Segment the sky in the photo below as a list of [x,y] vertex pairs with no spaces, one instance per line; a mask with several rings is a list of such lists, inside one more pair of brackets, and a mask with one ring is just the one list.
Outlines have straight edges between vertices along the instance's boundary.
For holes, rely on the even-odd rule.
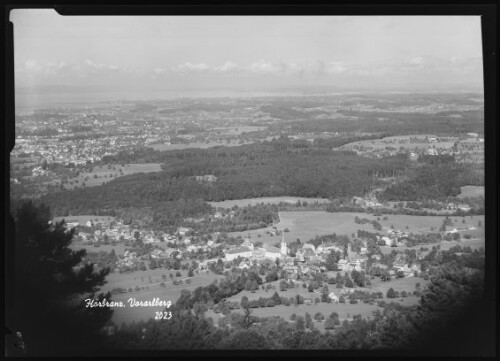
[[249,89],[258,90],[300,87],[377,88],[384,89],[394,87],[482,87],[482,53],[480,20],[478,16],[254,16],[139,16],[132,17],[96,16],[62,16],[50,9],[15,9],[10,14],[10,19],[14,24],[14,55],[16,87],[36,89],[53,86],[67,86],[79,88],[126,89],[144,90],[153,89],[179,90],[184,89]]

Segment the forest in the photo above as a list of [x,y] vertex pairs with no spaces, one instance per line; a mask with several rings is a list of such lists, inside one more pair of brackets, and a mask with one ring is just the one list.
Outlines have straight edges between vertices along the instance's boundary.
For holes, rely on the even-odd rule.
[[[164,152],[147,151],[126,157],[110,157],[109,161],[128,162],[133,158],[147,162],[163,162],[163,172],[129,175],[117,178],[100,186],[58,192],[41,197],[39,201],[50,205],[55,214],[60,215],[89,213],[94,214],[108,210],[133,207],[153,207],[158,203],[176,201],[182,199],[201,199],[205,201],[217,201],[260,197],[289,196],[334,198],[343,197],[362,196],[379,184],[378,177],[393,176],[405,172],[410,166],[406,156],[393,156],[374,160],[357,156],[355,153],[316,149],[295,148],[294,143],[285,137],[272,142],[228,148],[192,149]],[[213,182],[196,180],[196,175],[213,175],[218,178]]]
[[406,179],[391,186],[378,194],[378,199],[384,201],[397,201],[401,200],[414,201],[431,201],[443,200],[452,197],[456,197],[460,192],[460,187],[464,185],[484,185],[484,176],[482,176],[482,165],[477,165],[465,163],[457,163],[452,156],[444,155],[436,156],[424,156],[419,161],[419,166],[413,168],[409,173]]
[[[348,199],[354,196],[362,196],[379,187],[378,198],[382,201],[432,201],[449,199],[457,196],[462,185],[480,185],[484,183],[481,167],[465,163],[457,163],[451,155],[425,156],[413,164],[404,154],[374,159],[365,158],[348,151],[334,151],[318,148],[304,148],[301,142],[295,142],[286,137],[281,137],[270,142],[226,148],[190,149],[162,152],[143,149],[131,154],[123,154],[105,159],[109,163],[148,162],[161,162],[163,171],[122,176],[100,186],[61,191],[43,196],[38,202],[48,204],[58,217],[78,214],[115,215],[118,210],[135,208],[155,219],[154,223],[169,226],[176,225],[181,218],[198,217],[211,211],[203,202],[278,196],[319,197],[333,199]],[[395,177],[398,181],[385,188],[381,178]],[[214,175],[212,181],[195,179],[201,175]],[[329,206],[328,211],[339,211],[338,207]]]

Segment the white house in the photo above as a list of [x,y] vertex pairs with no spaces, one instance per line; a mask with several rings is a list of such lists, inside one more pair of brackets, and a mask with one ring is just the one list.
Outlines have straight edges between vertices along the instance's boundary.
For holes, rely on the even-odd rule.
[[180,227],[179,229],[178,227],[178,232],[181,236],[185,236],[186,233],[190,231],[190,229],[188,228]]
[[250,265],[246,262],[242,261],[242,263],[241,261],[238,267],[241,269],[249,269],[250,267]]
[[350,268],[348,260],[342,259],[338,261],[337,265],[339,269],[343,271],[348,269]]
[[194,245],[191,245],[187,247],[186,250],[188,252],[193,252],[197,250],[198,248],[198,247]]
[[465,204],[460,204],[459,203],[458,208],[461,210],[466,212],[471,210],[471,207],[469,205]]
[[77,228],[75,227],[79,226],[79,222],[68,222],[67,221],[66,226],[68,229]]
[[160,258],[161,252],[162,254],[162,251],[158,249],[156,249],[152,251],[151,256],[152,258],[156,259]]
[[328,295],[328,297],[333,301],[331,302],[337,303],[339,302],[339,298],[334,292],[330,292]]
[[313,253],[316,253],[316,249],[314,245],[312,244],[307,243],[302,246],[302,250],[305,251],[306,249],[310,249]]

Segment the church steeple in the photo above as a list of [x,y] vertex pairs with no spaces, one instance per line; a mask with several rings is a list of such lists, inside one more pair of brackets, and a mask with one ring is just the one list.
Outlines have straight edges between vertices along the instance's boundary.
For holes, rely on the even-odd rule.
[[286,257],[288,252],[287,247],[287,245],[284,239],[284,231],[282,231],[282,235],[281,248],[281,255],[284,257]]

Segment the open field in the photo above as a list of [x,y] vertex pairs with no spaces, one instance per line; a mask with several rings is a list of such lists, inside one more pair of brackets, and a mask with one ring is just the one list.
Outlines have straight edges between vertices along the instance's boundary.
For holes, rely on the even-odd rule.
[[[346,212],[338,212],[334,213],[322,211],[294,211],[290,212],[279,212],[280,222],[276,224],[277,230],[283,230],[288,227],[289,232],[285,232],[285,241],[294,241],[298,238],[304,242],[314,238],[318,235],[333,234],[331,233],[350,235],[357,232],[358,229],[373,232],[377,232],[371,224],[356,224],[354,221],[355,217],[364,218],[371,220],[376,220],[380,218],[379,222],[383,228],[382,234],[391,228],[391,226],[402,231],[417,233],[424,233],[431,232],[431,227],[434,227],[434,231],[437,231],[443,222],[444,216],[422,216],[400,215],[388,215],[388,220],[383,220],[383,217],[376,217],[372,215],[364,213]],[[272,230],[272,226],[260,229],[241,232],[233,232],[229,234],[235,237],[239,235],[268,244],[273,244],[281,240],[281,236],[269,236],[266,232]],[[450,228],[477,227],[478,221],[480,221],[484,224],[484,216],[474,216],[472,217],[450,217],[455,224]],[[464,218],[466,223],[461,223]],[[467,233],[470,231],[464,231],[463,234]]]
[[74,216],[59,217],[55,217],[54,216],[53,221],[58,222],[62,220],[63,219],[67,222],[78,222],[81,224],[83,224],[90,220],[90,221],[95,222],[110,222],[115,221],[115,217],[109,216],[84,215],[76,215]]
[[469,247],[473,250],[483,248],[484,250],[485,246],[485,242],[484,239],[476,239],[466,240],[464,239],[459,242],[450,242],[444,241],[440,242],[440,246],[441,250],[447,250],[457,245],[461,246],[462,247]]
[[[402,148],[406,150],[418,150],[427,149],[432,146],[436,148],[446,149],[450,149],[458,139],[457,137],[438,137],[435,135],[405,135],[401,136],[396,136],[386,137],[381,139],[365,140],[357,141],[343,145],[338,149],[363,149],[382,150],[389,146],[397,149]],[[429,142],[425,137],[434,137],[439,139],[435,142]],[[413,138],[413,142],[409,140]]]
[[[288,228],[289,232],[284,232],[285,242],[292,242],[299,238],[303,243],[318,236],[332,233],[350,235],[358,230],[364,230],[372,232],[377,232],[371,224],[357,224],[353,221],[356,216],[372,220],[380,218],[379,222],[384,229],[379,233],[384,233],[392,227],[405,232],[420,233],[437,232],[445,217],[441,216],[388,215],[388,220],[383,220],[384,216],[378,217],[369,214],[344,212],[333,213],[321,211],[295,211],[291,212],[279,212],[280,222],[275,225],[279,231]],[[453,244],[468,245],[472,248],[484,247],[484,216],[449,217],[454,224],[447,229],[458,228],[463,241]],[[272,245],[281,241],[281,235],[271,236],[267,232],[273,230],[272,226],[265,228],[241,232],[232,232],[228,235],[235,237],[239,236]],[[390,253],[394,248],[387,246],[380,249],[385,253]],[[462,238],[466,234],[470,234],[473,238],[469,240]],[[449,242],[441,242],[443,247],[449,248]],[[404,250],[407,246],[400,246],[397,250]],[[471,227],[477,228],[473,230],[460,230]],[[479,221],[483,226],[478,228]]]
[[[254,308],[252,312],[253,316],[264,317],[278,316],[288,320],[293,313],[304,316],[307,312],[313,316],[320,311],[326,318],[333,312],[337,312],[341,321],[347,319],[352,320],[353,315],[360,315],[364,318],[370,318],[377,309],[383,310],[375,304],[371,305],[358,301],[358,304],[343,303],[327,303],[321,302],[317,304],[306,305],[306,304],[287,306],[280,306],[261,308]],[[409,278],[396,279],[389,282],[383,282],[376,278],[372,283],[371,288],[357,288],[360,290],[371,292],[382,292],[384,295],[383,300],[388,303],[393,302],[398,303],[404,306],[415,306],[419,304],[420,298],[414,295],[403,298],[389,299],[385,297],[388,289],[392,287],[395,291],[399,292],[403,291],[410,292],[414,292],[416,283],[420,283],[423,290],[430,281],[426,281],[420,278],[408,277]],[[290,298],[298,294],[304,297],[321,297],[316,293],[310,293],[298,282],[300,286],[281,292],[277,286],[280,283],[277,281],[270,284],[276,285],[276,290],[265,291],[260,289],[253,293],[248,291],[244,291],[237,295],[228,298],[229,301],[240,303],[243,296],[247,296],[249,300],[257,300],[259,297],[270,298],[277,289],[279,295]],[[216,323],[223,315],[210,310],[206,313],[206,317],[212,317]],[[318,330],[324,331],[324,321],[320,322],[314,320],[315,326]],[[339,290],[333,285],[329,285],[329,290],[334,292]],[[243,309],[236,309],[231,312],[243,313]]]
[[418,135],[407,135],[386,137],[381,139],[363,140],[345,144],[337,148],[340,150],[351,150],[356,152],[361,155],[389,154],[393,155],[400,151],[421,153],[431,148],[443,151],[449,151],[456,145],[458,149],[459,153],[456,157],[457,161],[484,162],[484,143],[480,142],[475,138],[460,139],[457,137],[439,137],[435,135]]
[[485,193],[484,186],[465,186],[461,187],[461,192],[457,197],[457,198],[461,198],[470,197],[470,198],[475,197],[484,197]]
[[[324,331],[324,321],[320,322],[314,320],[314,316],[317,312],[321,312],[326,319],[331,313],[335,312],[338,313],[340,322],[346,319],[352,320],[354,315],[360,315],[364,318],[373,317],[373,313],[378,309],[382,311],[383,309],[375,305],[360,303],[352,305],[348,303],[344,304],[334,304],[320,303],[316,305],[306,305],[304,304],[296,306],[280,306],[252,309],[252,315],[259,317],[267,317],[278,316],[288,321],[293,313],[304,317],[307,312],[313,317],[314,325],[319,331]],[[207,317],[212,317],[215,323],[224,316],[210,310],[204,314]],[[236,309],[231,312],[243,313],[243,309]]]
[[464,247],[469,247],[473,250],[482,248],[485,249],[485,240],[483,235],[483,238],[473,238],[469,240],[463,238],[459,241],[442,241],[438,243],[432,244],[420,244],[415,247],[399,246],[395,248],[388,246],[380,246],[381,252],[385,254],[391,254],[392,250],[403,251],[406,249],[419,249],[420,247],[429,248],[429,250],[434,246],[439,245],[441,250],[448,250],[453,247],[457,245]]
[[[334,233],[350,235],[360,229],[362,230],[373,231],[373,227],[368,224],[355,224],[354,219],[356,215],[360,216],[363,214],[355,213],[332,213],[321,211],[295,211],[291,212],[279,212],[280,222],[276,224],[277,230],[283,230],[288,228],[289,232],[284,232],[284,237],[286,242],[294,242],[298,237],[303,243],[316,237],[316,235],[325,235]],[[266,231],[271,231],[273,227],[265,227],[267,228],[241,232],[231,232],[230,235],[235,237],[239,235],[249,238],[253,241],[260,241],[266,244],[273,244],[281,240],[281,235],[275,236],[268,235]]]
[[230,200],[215,202],[206,202],[215,207],[230,208],[234,206],[242,207],[250,205],[255,205],[263,203],[266,204],[278,204],[282,202],[286,203],[295,204],[299,201],[302,203],[304,202],[311,203],[329,203],[329,199],[319,198],[290,197],[283,196],[281,197],[270,197],[252,198],[246,199]]
[[[381,216],[379,222],[382,226],[384,231],[388,231],[393,225],[395,229],[415,233],[423,233],[430,232],[432,227],[434,227],[434,231],[437,231],[445,218],[444,216],[423,216],[401,215],[387,215],[388,220],[384,220]],[[449,226],[448,229],[456,228],[458,229],[466,227],[477,227],[478,221],[481,221],[484,225],[484,216],[462,217],[455,217],[453,216],[449,218],[453,221],[453,226]],[[360,218],[367,218],[375,221],[378,217],[370,215],[363,216],[359,215]],[[465,219],[465,223],[461,222]]]
[[372,285],[370,286],[371,292],[382,292],[384,295],[384,300],[387,302],[396,301],[394,302],[399,302],[404,305],[408,305],[408,302],[413,302],[412,298],[419,298],[410,296],[405,299],[401,302],[397,299],[389,299],[385,297],[386,294],[389,288],[393,288],[395,291],[400,292],[404,291],[409,292],[415,291],[415,284],[420,283],[422,289],[425,289],[430,282],[429,280],[425,280],[419,277],[409,277],[394,279],[388,282],[384,282],[380,280],[380,278],[376,277],[372,281]]
[[[421,208],[422,211],[426,211],[430,214],[435,214],[444,216],[449,215],[455,212],[455,210],[451,210],[445,209],[438,210],[429,208]],[[397,205],[396,206],[401,202],[397,201],[389,201],[384,204],[384,208],[390,208],[388,209],[398,208],[393,206]],[[407,208],[406,208],[404,209],[409,209]]]
[[331,233],[350,235],[357,232],[358,229],[369,231],[373,231],[373,227],[368,224],[356,224],[354,220],[356,216],[363,217],[363,214],[343,212],[337,213],[333,213],[321,211],[299,211],[295,212],[279,212],[280,221],[277,227],[281,230],[288,228],[290,232],[285,233],[286,240],[295,240],[298,238],[304,242],[314,238],[318,235],[333,234]]
[[110,251],[114,250],[116,255],[123,255],[125,251],[126,250],[130,248],[121,243],[116,244],[115,246],[108,244],[109,245],[105,245],[101,244],[98,248],[92,245],[86,245],[80,244],[77,242],[73,242],[70,246],[71,249],[75,251],[82,249],[84,249],[88,252],[99,252],[103,251],[107,253],[112,252]]
[[[193,290],[200,286],[206,286],[216,279],[221,277],[212,273],[196,275],[191,278],[191,284],[184,283],[176,286],[172,284],[169,274],[176,271],[161,269],[140,271],[130,274],[109,274],[107,284],[100,290],[105,292],[118,287],[135,289],[136,285],[142,290],[113,295],[112,300],[126,303],[129,298],[134,298],[140,301],[151,300],[156,297],[162,300],[175,302],[180,296],[183,289]],[[333,312],[337,312],[341,320],[348,319],[355,315],[360,314],[364,317],[371,317],[373,312],[378,309],[378,305],[371,305],[360,302],[353,305],[348,302],[344,304],[334,304],[321,303],[314,305],[282,306],[253,309],[253,314],[260,317],[279,316],[287,320],[292,314],[303,315],[308,311],[313,317],[316,312],[321,312],[325,317]],[[414,291],[417,281],[424,287],[429,282],[419,278],[409,277],[388,282],[379,282],[375,281],[369,291],[374,292],[383,291],[385,302],[396,302],[406,306],[418,305],[419,297],[409,296],[400,301],[399,299],[385,299],[385,294],[390,286],[397,291]],[[161,311],[163,307],[145,307],[129,308],[128,303],[126,308],[116,308],[112,319],[116,324],[136,322],[140,320],[146,320],[154,316],[155,311]],[[246,295],[251,300],[261,297],[271,297],[275,290],[259,290],[254,293],[244,291],[226,300],[240,303],[242,297]],[[308,297],[321,297],[316,293],[310,293],[300,286],[283,292],[277,291],[281,296],[292,297],[298,294]],[[217,314],[210,310],[206,313],[206,317],[213,317],[215,322],[223,315]],[[159,286],[163,274],[167,275],[166,287]],[[186,280],[186,271],[181,271],[182,275],[181,279]],[[323,331],[322,322],[316,322],[319,329]],[[334,286],[330,285],[330,290],[336,290]],[[242,313],[241,309],[232,311]],[[141,289],[146,286],[149,289]],[[151,283],[148,282],[151,276]]]
[[131,174],[140,173],[156,172],[161,171],[161,163],[143,163],[141,164],[127,164],[123,166],[119,164],[107,166],[95,166],[91,172],[84,172],[75,178],[70,179],[68,180],[74,184],[66,184],[65,189],[72,189],[76,187],[82,187],[84,182],[86,187],[98,186],[118,177]]
[[[316,235],[324,235],[333,233],[350,235],[360,229],[370,231],[374,230],[372,226],[367,224],[359,225],[354,223],[354,217],[359,213],[332,213],[321,211],[295,211],[291,212],[279,212],[280,222],[276,224],[277,229],[282,231],[288,227],[289,232],[284,232],[284,237],[286,242],[294,242],[298,237],[303,243],[316,237]],[[266,228],[242,232],[233,232],[229,235],[236,236],[249,237],[253,240],[261,241],[266,244],[273,244],[281,240],[281,235],[277,236],[269,236],[266,232],[272,230],[271,226]]]
[[228,142],[195,142],[184,144],[152,144],[147,147],[160,151],[175,150],[179,150],[195,148],[205,149],[213,147],[222,146],[236,146],[244,144],[250,144],[250,142],[245,142],[239,143],[241,142],[235,140]]
[[[383,292],[385,302],[398,302],[404,305],[411,305],[418,300],[408,297],[401,301],[394,299],[393,300],[385,298],[388,289],[392,287],[395,291],[402,292],[400,291],[414,292],[416,283],[420,283],[423,289],[430,281],[426,281],[421,278],[409,277],[398,279],[394,279],[388,282],[382,282],[379,277],[375,277],[371,286],[362,288],[358,287],[356,289],[361,291],[370,292]],[[321,295],[315,292],[309,292],[308,289],[303,287],[303,283],[308,284],[308,282],[296,281],[296,287],[287,289],[286,291],[279,291],[279,285],[280,281],[275,281],[268,284],[275,286],[275,288],[267,291],[260,289],[254,292],[247,291],[243,291],[236,295],[230,297],[226,300],[233,302],[241,302],[242,297],[245,296],[250,300],[256,300],[261,297],[266,298],[270,298],[276,291],[280,296],[290,298],[299,295],[305,298],[321,298]],[[340,289],[336,288],[336,285],[327,285],[330,291],[340,296]],[[339,272],[343,275],[345,272]]]
[[[182,277],[175,277],[183,280],[183,284],[174,285],[169,275],[171,273],[175,274],[176,271],[163,269],[158,268],[154,270],[138,271],[126,274],[114,273],[108,275],[106,284],[101,288],[100,292],[106,292],[119,287],[127,289],[132,288],[134,291],[121,294],[116,294],[112,296],[112,301],[121,301],[126,303],[129,298],[134,298],[140,301],[147,301],[157,297],[161,300],[168,301],[175,303],[180,296],[183,289],[187,289],[192,291],[199,286],[207,286],[216,279],[222,277],[211,273],[204,273],[196,274],[190,278],[191,282],[190,284],[185,283],[187,275],[187,271],[181,270]],[[154,317],[155,311],[162,311],[164,307],[141,307],[129,308],[128,303],[126,308],[114,308],[114,312],[112,320],[116,324],[136,322]],[[165,288],[159,285],[163,280],[161,275],[166,274]],[[135,287],[140,287],[140,290],[136,291]],[[148,281],[151,276],[151,283]],[[141,289],[146,286],[148,289]]]
[[213,132],[222,133],[226,135],[238,135],[249,132],[262,131],[266,130],[267,128],[268,127],[258,126],[248,126],[240,125],[242,126],[221,127],[216,127],[212,129]]

